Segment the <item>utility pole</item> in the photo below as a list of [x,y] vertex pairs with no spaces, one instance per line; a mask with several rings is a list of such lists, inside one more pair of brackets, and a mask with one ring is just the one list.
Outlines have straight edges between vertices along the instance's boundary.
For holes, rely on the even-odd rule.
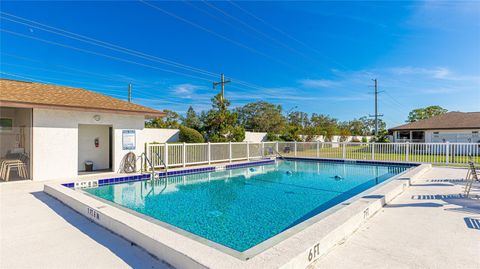
[[129,83],[128,88],[128,101],[130,104],[131,100],[132,88],[131,83]]
[[219,82],[213,82],[213,89],[215,89],[217,85],[221,84],[221,97],[223,101],[224,98],[224,91],[225,85],[226,83],[230,83],[232,81],[228,80],[225,80],[225,77],[223,73],[221,75],[221,81]]
[[378,83],[377,79],[371,79],[374,81],[374,85],[375,105],[375,113],[374,115],[370,115],[370,117],[374,117],[375,119],[375,136],[379,135],[378,134],[378,117],[382,117],[384,115],[382,114],[378,114],[378,93],[380,93],[378,90]]

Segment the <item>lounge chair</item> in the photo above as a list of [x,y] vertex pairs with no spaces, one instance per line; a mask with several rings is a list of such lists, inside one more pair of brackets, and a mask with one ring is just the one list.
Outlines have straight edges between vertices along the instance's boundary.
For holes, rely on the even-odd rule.
[[464,193],[467,198],[469,195],[474,182],[479,181],[480,181],[478,177],[478,176],[475,165],[472,158],[472,160],[469,163],[469,169],[467,173],[466,180],[465,190]]
[[28,178],[28,158],[29,157],[24,154],[20,154],[18,158],[11,158],[12,156],[9,158],[1,160],[0,165],[0,177],[2,180],[9,181],[11,172],[14,170],[16,170],[19,176],[24,179]]

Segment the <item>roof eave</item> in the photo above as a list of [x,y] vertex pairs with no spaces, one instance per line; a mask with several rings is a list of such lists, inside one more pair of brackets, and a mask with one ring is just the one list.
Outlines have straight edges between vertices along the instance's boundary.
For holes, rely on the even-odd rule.
[[395,128],[387,129],[390,131],[414,131],[419,130],[417,131],[428,130],[453,130],[472,129],[480,129],[480,126],[476,126],[478,127],[446,127],[436,128],[438,127],[432,128]]
[[150,118],[155,118],[162,117],[166,116],[166,113],[159,111],[154,110],[150,111],[142,111],[126,110],[116,109],[96,108],[92,108],[77,106],[55,105],[40,104],[34,103],[23,102],[9,101],[0,100],[0,106],[3,107],[29,108],[57,109],[60,110],[69,110],[89,112],[99,112],[119,114],[140,115]]

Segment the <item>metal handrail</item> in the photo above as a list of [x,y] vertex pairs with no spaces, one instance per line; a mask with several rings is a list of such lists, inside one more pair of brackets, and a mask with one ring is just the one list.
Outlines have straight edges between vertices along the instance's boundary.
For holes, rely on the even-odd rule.
[[279,156],[281,156],[279,157],[283,160],[286,160],[283,155],[278,152],[274,147],[271,147],[272,150]]
[[151,161],[147,156],[145,152],[140,155],[141,158],[143,155],[141,166],[141,170],[143,170],[143,158],[144,158],[146,163],[150,165],[151,171],[151,178],[152,180],[155,179],[155,170],[153,165]]
[[165,172],[165,177],[167,177],[168,172],[168,168],[166,164],[159,154],[158,152],[153,152],[164,166]]

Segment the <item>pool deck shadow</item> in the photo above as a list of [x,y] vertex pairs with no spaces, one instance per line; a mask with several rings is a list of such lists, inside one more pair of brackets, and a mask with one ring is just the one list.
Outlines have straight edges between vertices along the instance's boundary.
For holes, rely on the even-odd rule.
[[480,218],[476,218],[466,217],[464,219],[465,223],[468,228],[473,229],[480,230]]
[[[140,252],[144,255],[150,255],[142,249],[132,244],[125,239],[98,225],[71,209],[59,201],[42,191],[32,192],[30,194],[53,210],[55,213],[66,221],[74,228],[78,230],[106,248],[132,268],[158,268],[167,269],[172,267],[159,260],[151,256],[159,264],[151,264],[152,260],[145,262],[142,257],[136,256],[136,252]],[[136,248],[135,252],[132,248]]]
[[393,208],[410,207],[442,207],[443,205],[438,203],[426,202],[422,203],[415,203],[397,204],[392,204],[388,205],[388,204],[383,207],[387,208]]

